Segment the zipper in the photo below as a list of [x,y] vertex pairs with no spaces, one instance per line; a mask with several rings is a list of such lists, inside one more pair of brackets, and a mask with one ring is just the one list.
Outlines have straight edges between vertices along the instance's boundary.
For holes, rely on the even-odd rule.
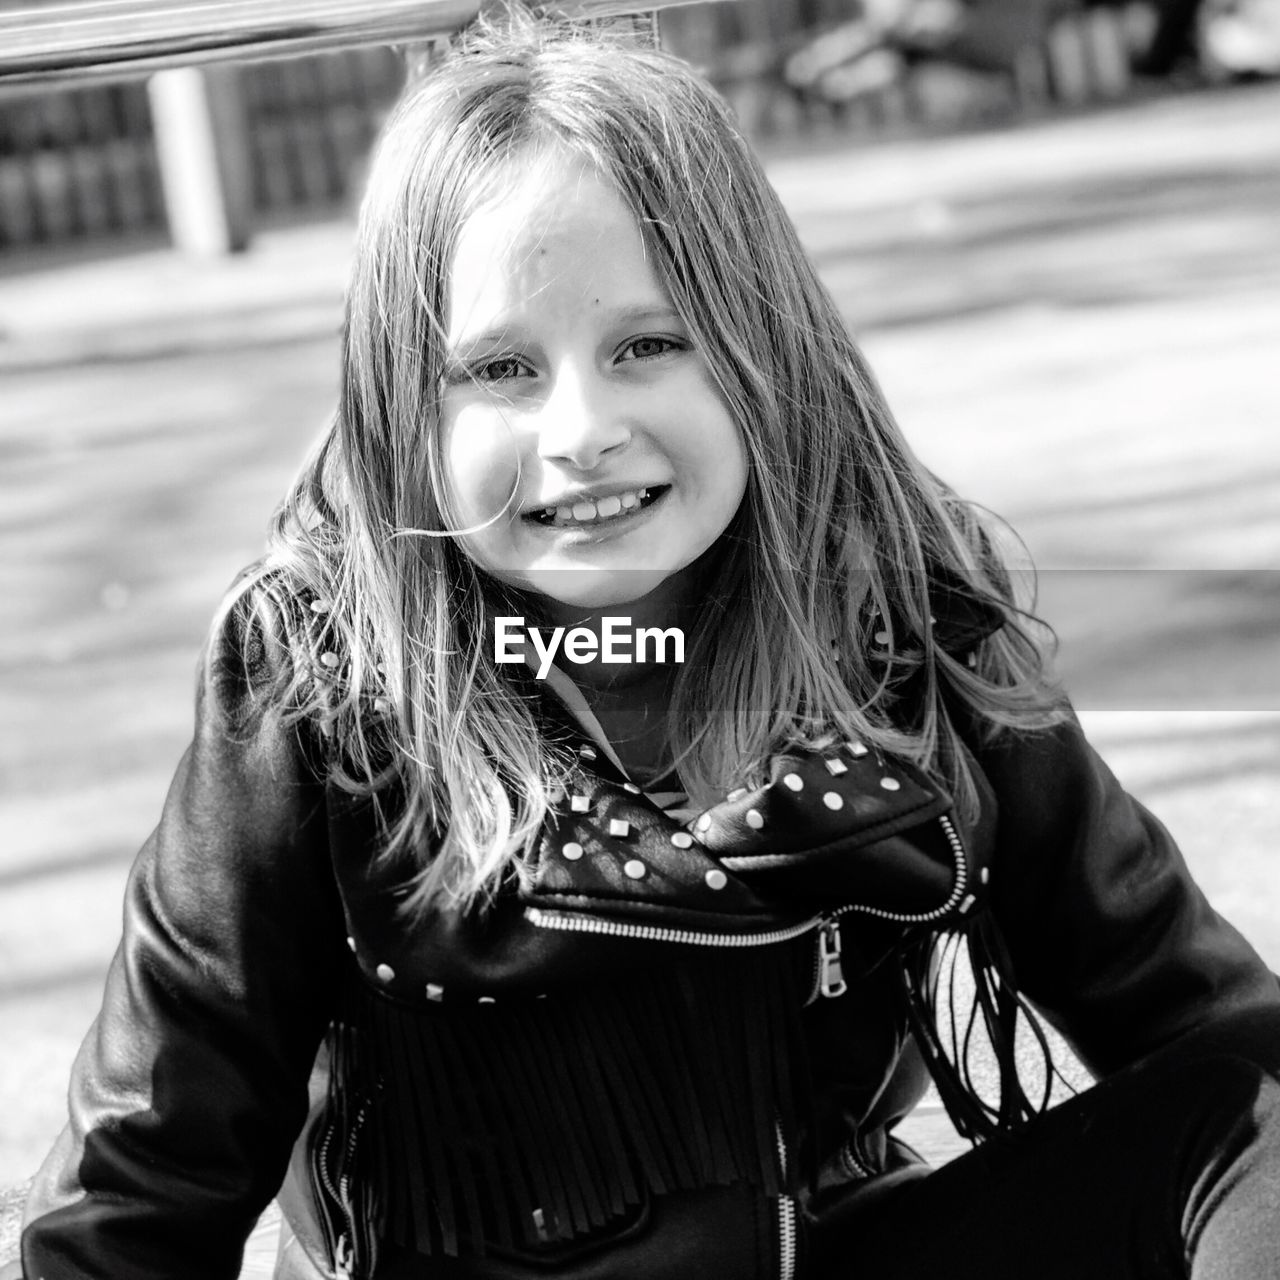
[[813,997],[836,998],[844,994],[849,987],[843,976],[841,957],[841,937],[838,919],[832,918],[823,921],[819,927],[818,940],[818,971],[817,990]]
[[[969,865],[960,835],[950,817],[941,813],[938,818],[955,862],[956,877],[945,902],[931,911],[889,911],[855,902],[836,910],[762,933],[712,933],[695,929],[674,929],[658,924],[626,924],[616,920],[603,920],[593,915],[578,915],[537,906],[525,906],[525,919],[539,929],[557,929],[565,933],[596,933],[619,938],[636,938],[648,942],[678,942],[697,947],[765,947],[797,938],[813,929],[819,929],[819,946],[834,947],[833,972],[837,972],[840,959],[840,937],[833,927],[841,916],[856,913],[901,924],[928,924],[949,914],[958,906],[963,912],[973,905],[973,897],[964,898],[969,886]],[[835,976],[831,996],[842,995],[844,978]],[[819,950],[819,962],[828,954]],[[823,970],[819,965],[818,979],[823,979]]]
[[859,1138],[856,1134],[847,1140],[842,1149],[842,1153],[846,1167],[856,1176],[863,1179],[877,1176],[876,1172],[860,1147]]
[[318,1218],[324,1240],[326,1254],[334,1260],[336,1280],[352,1280],[349,1265],[344,1269],[342,1258],[349,1260],[350,1241],[345,1233],[335,1229],[332,1213],[333,1208],[342,1209],[342,1199],[329,1171],[328,1154],[334,1138],[334,1127],[327,1123],[322,1139],[313,1149],[311,1161],[312,1180],[320,1201]]
[[944,813],[936,819],[941,825],[952,852],[955,869],[955,877],[951,892],[946,900],[940,907],[925,913],[901,913],[864,905],[850,905],[830,914],[827,919],[834,920],[845,914],[857,913],[892,922],[907,924],[926,924],[945,917],[958,907],[962,913],[972,907],[973,897],[966,898],[969,876],[967,858],[963,842],[950,817]]
[[536,906],[525,906],[523,915],[534,926],[546,929],[711,947],[734,948],[774,945],[818,930],[814,977],[808,1004],[819,997],[837,998],[848,990],[841,964],[840,918],[848,914],[861,914],[895,923],[924,925],[943,918],[957,908],[964,914],[975,900],[968,892],[969,873],[965,846],[950,817],[944,814],[937,817],[952,852],[955,874],[951,891],[943,905],[924,913],[895,912],[863,904],[851,904],[791,925],[764,932],[748,934],[728,934],[604,920],[597,917],[560,912]]
[[343,1227],[336,1227],[330,1212],[321,1212],[319,1216],[326,1249],[333,1262],[335,1280],[354,1280],[356,1273],[356,1245],[357,1227],[350,1194],[352,1160],[359,1133],[367,1114],[367,1107],[360,1107],[347,1140],[342,1166],[343,1170],[335,1186],[329,1164],[329,1153],[335,1134],[333,1126],[329,1124],[323,1138],[315,1150],[312,1161],[314,1179],[328,1200],[332,1211],[341,1217]]
[[[796,1268],[797,1244],[796,1217],[796,1206],[794,1198],[784,1193],[778,1196],[779,1260],[779,1280],[794,1280]],[[785,1185],[788,1166],[788,1152],[780,1123],[775,1122],[775,1136],[781,1176]]]
[[724,934],[659,926],[631,924],[554,911],[528,905],[524,910],[525,918],[536,927],[564,931],[623,937],[709,947],[740,948],[772,945],[791,940],[811,931],[822,922],[823,917],[812,917],[796,924],[754,934]]
[[[361,1226],[368,1227],[367,1223],[361,1224],[351,1197],[351,1184],[355,1153],[360,1133],[366,1121],[369,1111],[369,1105],[367,1101],[358,1109],[347,1140],[342,1172],[338,1184],[341,1205],[350,1229],[350,1237],[339,1236],[339,1249],[335,1253],[336,1280],[352,1280],[356,1272],[356,1246],[361,1244],[369,1267],[373,1265],[369,1239],[361,1234]],[[344,1255],[340,1249],[345,1238],[347,1247]]]
[[838,998],[849,989],[842,970],[839,922],[842,915],[858,913],[902,924],[924,924],[945,917],[957,906],[962,914],[972,906],[974,898],[967,894],[969,876],[967,859],[963,842],[950,818],[941,814],[938,819],[952,851],[955,867],[955,877],[951,893],[943,904],[931,912],[914,914],[894,912],[864,905],[849,905],[827,915],[818,922],[818,939],[813,983],[805,1007],[820,998]]

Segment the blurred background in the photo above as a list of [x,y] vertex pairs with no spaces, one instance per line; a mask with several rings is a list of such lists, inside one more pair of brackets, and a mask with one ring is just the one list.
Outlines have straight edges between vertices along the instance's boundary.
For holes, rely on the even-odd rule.
[[[1052,0],[738,0],[664,12],[662,43],[704,68],[732,100],[918,451],[959,490],[1008,517],[1040,570],[1040,607],[1061,635],[1061,665],[1093,736],[1127,784],[1172,826],[1212,899],[1280,966],[1280,160],[1280,0],[1088,4]],[[96,1009],[130,859],[153,824],[191,726],[194,666],[207,622],[233,574],[261,551],[267,517],[334,402],[342,294],[364,155],[405,76],[403,51],[377,47],[103,83],[0,89],[0,942],[0,1192],[30,1176],[62,1123],[70,1060]]]

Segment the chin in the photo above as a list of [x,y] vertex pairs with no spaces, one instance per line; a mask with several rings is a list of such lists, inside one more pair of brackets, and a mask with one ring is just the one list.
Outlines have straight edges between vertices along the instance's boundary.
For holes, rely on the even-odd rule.
[[641,599],[661,585],[674,571],[663,569],[565,569],[531,570],[522,575],[522,587],[564,605],[587,610],[597,610],[626,605]]

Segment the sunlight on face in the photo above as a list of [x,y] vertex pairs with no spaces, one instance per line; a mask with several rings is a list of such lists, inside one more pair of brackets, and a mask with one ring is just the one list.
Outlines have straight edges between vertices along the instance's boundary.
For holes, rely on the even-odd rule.
[[450,272],[449,349],[441,428],[450,503],[465,551],[489,574],[563,604],[587,609],[626,604],[657,591],[680,595],[683,572],[722,535],[742,501],[748,477],[744,442],[701,355],[652,268],[637,222],[615,189],[578,161],[554,153],[517,166],[500,198],[483,206],[463,224]]

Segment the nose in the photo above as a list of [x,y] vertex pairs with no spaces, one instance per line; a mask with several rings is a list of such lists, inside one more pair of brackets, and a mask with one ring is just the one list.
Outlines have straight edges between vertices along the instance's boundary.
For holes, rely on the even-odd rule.
[[551,390],[539,411],[538,434],[538,454],[542,459],[559,463],[584,472],[594,470],[606,455],[626,445],[632,436],[626,413],[615,390],[605,385],[605,379],[593,371],[584,372],[576,368],[565,368],[558,371]]

